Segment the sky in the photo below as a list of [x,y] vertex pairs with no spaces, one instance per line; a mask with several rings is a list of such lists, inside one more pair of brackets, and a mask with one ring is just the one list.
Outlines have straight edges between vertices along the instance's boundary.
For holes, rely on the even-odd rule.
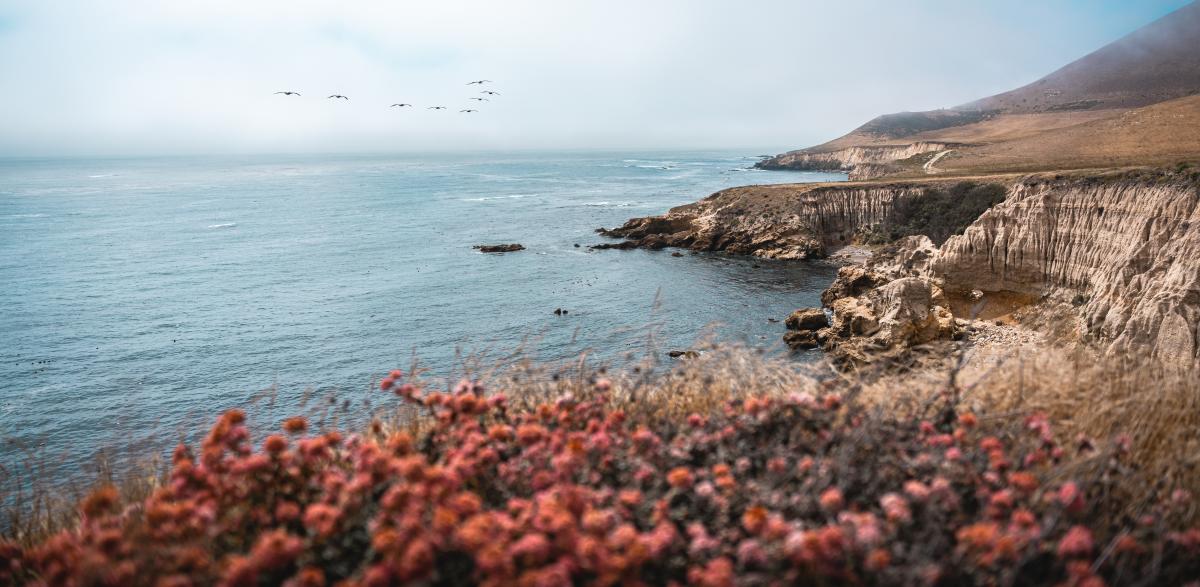
[[[948,107],[1024,85],[1188,3],[1184,0],[839,0],[602,0],[388,0],[208,0],[201,2],[149,0],[0,0],[0,157],[313,152],[412,152],[562,149],[750,149],[769,152],[812,145],[837,137],[878,114]],[[481,90],[466,81],[492,79],[487,87],[502,94],[486,102],[468,101]],[[395,101],[415,104],[413,109],[388,108]],[[283,89],[301,92],[301,97],[272,94]],[[349,101],[325,99],[333,93],[348,95]]]

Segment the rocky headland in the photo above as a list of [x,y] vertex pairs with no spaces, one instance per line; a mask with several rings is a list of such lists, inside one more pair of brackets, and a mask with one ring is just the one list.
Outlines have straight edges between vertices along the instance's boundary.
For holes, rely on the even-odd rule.
[[594,248],[654,248],[677,247],[700,251],[720,251],[776,259],[805,259],[825,257],[832,248],[852,243],[861,228],[875,225],[890,215],[896,201],[920,196],[924,185],[902,184],[862,184],[849,187],[843,184],[807,184],[736,187],[718,192],[698,202],[674,208],[664,215],[631,219],[619,228],[597,230],[602,235],[626,240],[620,243],[605,243]]

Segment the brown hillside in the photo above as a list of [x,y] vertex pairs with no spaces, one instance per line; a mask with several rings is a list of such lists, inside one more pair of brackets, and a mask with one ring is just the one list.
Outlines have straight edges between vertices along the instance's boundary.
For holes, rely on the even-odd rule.
[[1173,164],[1182,160],[1193,161],[1200,157],[1200,96],[1190,96],[1146,107],[1122,111],[1115,115],[1063,128],[1056,128],[950,152],[936,164],[940,171],[953,173],[969,173],[1058,169],[1072,169]]
[[[1033,84],[951,109],[882,115],[844,136],[818,146],[787,153],[758,163],[761,168],[840,169],[851,171],[851,179],[957,172],[1049,170],[1062,167],[1156,164],[1200,157],[1200,116],[1189,96],[1200,95],[1200,3],[1192,3],[1058,70]],[[1145,107],[1168,102],[1162,109]]]
[[955,110],[1017,112],[1043,112],[1061,110],[1084,110],[1138,107],[1200,93],[1200,4],[1192,3],[1078,60],[1027,86],[961,106]]

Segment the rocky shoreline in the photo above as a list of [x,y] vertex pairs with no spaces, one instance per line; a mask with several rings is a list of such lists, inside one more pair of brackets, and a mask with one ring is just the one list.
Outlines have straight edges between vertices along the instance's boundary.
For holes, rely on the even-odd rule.
[[[1036,342],[1047,329],[1105,352],[1130,352],[1184,365],[1200,365],[1200,193],[1200,175],[1180,170],[1135,171],[971,178],[1004,185],[1005,198],[939,247],[925,237],[905,237],[885,247],[868,260],[843,267],[821,301],[830,316],[824,325],[811,312],[788,321],[804,327],[789,328],[788,343],[798,348],[824,348],[839,366],[867,365],[925,345],[962,338],[989,344]],[[624,240],[595,248],[684,248],[781,259],[816,259],[853,245],[929,188],[952,180],[741,187],[729,189],[655,217],[632,219],[618,229],[598,231],[603,235]],[[1054,323],[1036,324],[1027,336],[1011,316],[1057,308]],[[861,260],[861,249],[849,249]]]
[[822,295],[822,305],[831,312],[827,322],[823,307],[797,310],[785,321],[789,331],[783,340],[794,349],[823,348],[835,366],[846,369],[897,359],[920,345],[959,338],[967,325],[953,316],[946,294],[929,272],[929,265],[938,250],[926,236],[906,237],[882,249],[865,262],[842,266],[835,280]]
[[802,259],[825,258],[831,250],[854,243],[859,229],[877,224],[889,216],[897,202],[917,197],[935,181],[918,184],[907,183],[851,184],[799,184],[741,187],[724,190],[695,203],[674,208],[661,216],[631,219],[619,228],[596,230],[603,236],[625,240],[594,246],[599,249],[662,248],[675,247],[701,251],[717,251],[776,259]]

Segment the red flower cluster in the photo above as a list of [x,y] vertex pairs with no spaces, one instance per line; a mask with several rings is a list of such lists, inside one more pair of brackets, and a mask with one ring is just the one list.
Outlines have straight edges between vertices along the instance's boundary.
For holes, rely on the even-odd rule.
[[[405,432],[311,435],[304,419],[290,419],[255,452],[241,411],[222,415],[195,454],[184,446],[176,450],[170,482],[142,504],[120,511],[114,491],[101,489],[81,504],[82,524],[30,548],[0,543],[0,583],[84,584],[368,586],[415,583],[508,585],[850,583],[889,584],[1055,584],[1096,586],[1136,578],[1153,584],[1200,579],[1200,529],[1171,526],[1172,515],[1190,501],[1190,495],[1175,493],[1124,528],[1088,511],[1094,498],[1105,491],[1104,481],[1063,480],[1055,466],[1064,456],[1043,418],[984,434],[973,415],[940,424],[882,416],[836,396],[749,399],[679,421],[635,422],[610,400],[608,380],[581,397],[566,397],[521,413],[509,408],[504,395],[486,395],[478,384],[463,384],[454,393],[423,393],[393,371],[380,386],[430,411],[431,425],[418,439]],[[1119,448],[1112,455],[1113,466],[1124,466]]]

